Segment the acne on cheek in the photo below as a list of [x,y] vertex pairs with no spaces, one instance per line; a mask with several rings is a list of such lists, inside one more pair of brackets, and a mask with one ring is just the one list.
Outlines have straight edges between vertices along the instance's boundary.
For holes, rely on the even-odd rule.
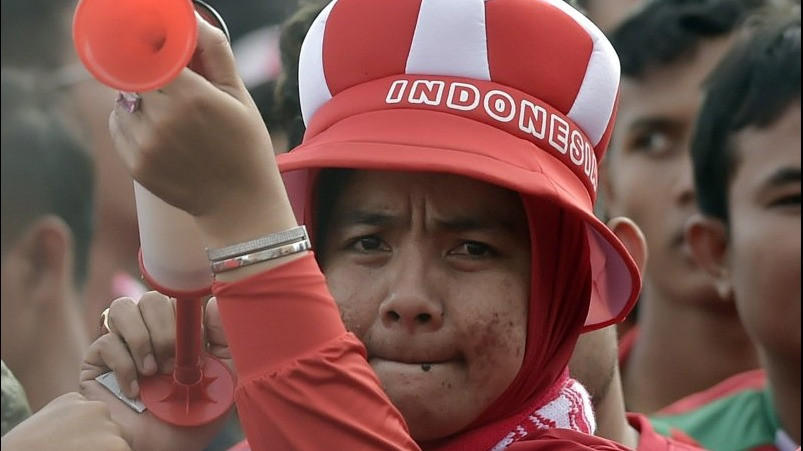
[[515,321],[506,314],[495,312],[486,321],[484,317],[469,328],[469,336],[479,337],[475,342],[472,351],[475,358],[479,358],[477,363],[494,365],[497,360],[497,356],[521,355],[525,338],[514,330]]
[[[526,272],[522,272],[519,277],[511,276],[500,279],[497,286],[498,293],[508,292],[508,298],[498,298],[498,310],[481,315],[481,319],[474,325],[471,336],[482,337],[474,347],[474,356],[484,356],[491,354],[510,356],[516,356],[522,361],[527,334],[529,294],[529,283],[526,284],[525,290],[510,292],[511,287],[519,286],[522,280],[529,280],[530,274],[528,267]],[[499,358],[482,359],[495,365]]]

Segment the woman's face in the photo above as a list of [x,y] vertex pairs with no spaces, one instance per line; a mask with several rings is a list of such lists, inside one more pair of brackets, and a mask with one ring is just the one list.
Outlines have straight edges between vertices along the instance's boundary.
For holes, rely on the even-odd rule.
[[527,219],[518,194],[478,181],[454,175],[376,171],[354,171],[336,200],[325,227],[321,263],[330,289],[340,309],[344,324],[364,342],[370,363],[388,395],[404,417],[415,440],[423,441],[447,436],[466,427],[510,385],[522,365],[526,341],[530,279],[530,246]]

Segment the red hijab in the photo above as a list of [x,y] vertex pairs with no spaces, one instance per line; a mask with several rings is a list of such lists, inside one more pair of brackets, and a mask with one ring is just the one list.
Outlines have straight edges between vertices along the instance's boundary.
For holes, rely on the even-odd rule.
[[[505,392],[482,413],[465,432],[437,442],[420,444],[426,449],[490,449],[515,428],[528,422],[528,417],[552,397],[563,382],[567,365],[585,320],[590,300],[591,281],[587,239],[584,224],[550,201],[531,197],[523,199],[531,233],[531,288],[527,340],[523,362],[518,374]],[[533,434],[530,439],[544,438],[544,434]]]

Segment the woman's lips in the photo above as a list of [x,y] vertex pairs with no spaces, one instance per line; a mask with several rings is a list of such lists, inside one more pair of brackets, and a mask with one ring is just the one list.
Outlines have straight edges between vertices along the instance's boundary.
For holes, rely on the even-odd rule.
[[438,360],[424,359],[402,359],[386,358],[374,356],[369,358],[369,362],[389,362],[401,364],[414,365],[421,365],[426,364],[433,365],[437,364],[446,363],[453,359]]
[[430,371],[439,366],[459,363],[460,359],[456,358],[439,359],[417,358],[389,358],[373,356],[368,359],[373,368],[390,368],[407,369],[414,368],[426,372]]

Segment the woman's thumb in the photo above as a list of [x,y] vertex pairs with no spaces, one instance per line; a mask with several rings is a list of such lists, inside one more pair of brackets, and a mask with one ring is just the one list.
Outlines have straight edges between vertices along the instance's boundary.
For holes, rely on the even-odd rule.
[[206,336],[210,349],[210,353],[217,354],[213,350],[225,351],[227,355],[223,356],[215,355],[221,358],[231,358],[228,352],[228,343],[224,333],[222,321],[216,297],[213,297],[206,303],[204,323]]

